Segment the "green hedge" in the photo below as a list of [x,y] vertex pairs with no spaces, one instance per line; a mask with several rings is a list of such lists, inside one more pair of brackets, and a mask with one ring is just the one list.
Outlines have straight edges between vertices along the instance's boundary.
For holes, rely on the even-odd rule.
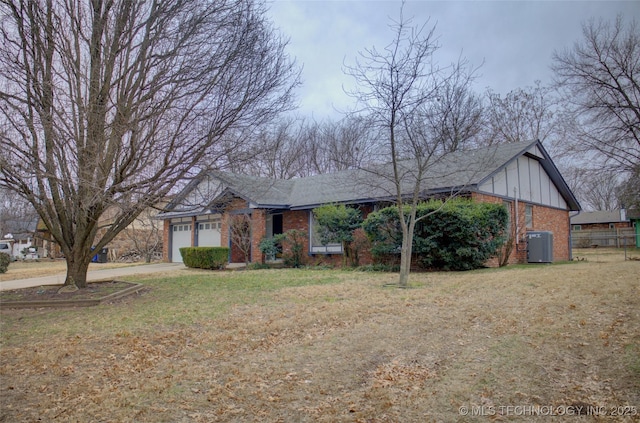
[[228,262],[230,249],[226,247],[184,247],[179,249],[183,259],[184,265],[191,268],[214,269],[222,269]]
[[[414,263],[428,269],[469,270],[482,267],[488,259],[495,255],[505,238],[508,215],[505,207],[500,204],[476,203],[469,200],[455,199],[443,204],[438,201],[432,201],[418,205],[417,216],[422,219],[416,224],[413,242]],[[402,239],[397,207],[393,206],[371,213],[362,226],[373,244],[372,251],[373,255],[383,262],[394,263],[399,256]]]
[[0,253],[0,273],[6,273],[7,270],[12,257],[5,253]]

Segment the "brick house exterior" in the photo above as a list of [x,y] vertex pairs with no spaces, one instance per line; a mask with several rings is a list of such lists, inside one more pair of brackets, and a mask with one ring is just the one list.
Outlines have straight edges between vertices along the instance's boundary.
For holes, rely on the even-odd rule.
[[[204,227],[202,222],[219,220],[219,245],[231,247],[230,262],[244,262],[244,256],[231,240],[230,221],[232,215],[244,214],[249,216],[251,248],[249,262],[259,263],[265,260],[259,248],[260,240],[295,229],[306,233],[307,239],[303,246],[303,255],[310,264],[342,264],[342,251],[339,245],[321,246],[314,240],[312,209],[324,204],[347,204],[359,207],[365,215],[393,200],[392,192],[381,183],[371,184],[372,174],[357,169],[330,174],[287,180],[279,180],[220,172],[210,172],[202,175],[187,186],[166,211],[159,216],[164,222],[164,261],[180,261],[182,257],[176,257],[177,245],[203,246],[199,232]],[[430,181],[424,185],[425,199],[454,191],[475,201],[504,204],[509,211],[515,245],[508,257],[510,263],[527,261],[527,233],[534,231],[551,232],[553,237],[553,261],[570,260],[571,253],[569,212],[579,210],[580,206],[540,142],[528,142],[501,145],[468,152],[452,153],[446,162],[431,170]],[[366,237],[360,236],[358,255],[361,264],[372,263],[372,258],[368,250]],[[187,238],[187,230],[191,230],[191,237]]]
[[618,210],[604,211],[589,211],[576,214],[571,217],[571,221],[572,229],[577,230],[599,230],[633,228],[633,223],[627,210],[623,209],[616,209]]
[[640,246],[640,239],[637,235],[638,231],[637,227],[637,223],[640,213],[636,210],[617,209],[609,211],[591,211],[576,213],[571,216],[571,230],[573,245],[580,248],[593,247],[609,247]]

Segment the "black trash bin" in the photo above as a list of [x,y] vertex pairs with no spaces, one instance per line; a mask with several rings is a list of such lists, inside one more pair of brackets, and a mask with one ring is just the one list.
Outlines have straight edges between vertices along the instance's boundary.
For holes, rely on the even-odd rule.
[[107,263],[107,260],[108,248],[102,248],[98,254],[97,255],[97,262],[100,263]]

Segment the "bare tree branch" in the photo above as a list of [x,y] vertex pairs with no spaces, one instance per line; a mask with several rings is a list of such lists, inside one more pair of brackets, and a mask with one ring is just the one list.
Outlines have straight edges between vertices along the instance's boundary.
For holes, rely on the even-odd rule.
[[[382,51],[372,48],[363,51],[352,66],[345,66],[345,72],[354,78],[357,88],[349,93],[358,103],[357,109],[371,119],[386,147],[384,151],[388,154],[388,165],[364,168],[374,176],[367,183],[377,182],[376,190],[384,190],[388,192],[398,207],[399,218],[402,234],[400,273],[399,286],[407,286],[411,263],[413,236],[416,223],[419,219],[416,215],[418,203],[427,197],[426,188],[432,169],[439,166],[445,158],[447,153],[466,141],[450,132],[454,123],[457,130],[469,125],[457,125],[468,117],[471,122],[477,117],[470,116],[478,112],[472,97],[455,90],[467,90],[472,73],[463,73],[464,66],[453,66],[449,69],[439,69],[434,60],[433,54],[438,48],[435,35],[435,27],[428,29],[427,24],[413,28],[410,20],[404,20],[401,8],[400,19],[390,26],[395,35],[393,41]],[[456,100],[471,99],[471,105],[461,113],[454,111]],[[449,104],[434,107],[439,100],[452,100]]]
[[[250,0],[193,1],[181,0],[134,2],[126,0],[53,2],[49,0],[4,0],[0,5],[3,18],[0,27],[4,42],[0,47],[0,142],[0,185],[14,191],[32,203],[62,249],[68,264],[67,284],[84,285],[92,246],[100,249],[130,224],[141,211],[163,198],[175,184],[206,167],[216,167],[241,140],[232,140],[227,135],[269,121],[274,115],[292,107],[292,93],[299,80],[299,72],[283,50],[287,42],[264,20],[264,5]],[[96,239],[99,218],[110,208],[119,210],[110,226]]]
[[589,155],[593,167],[606,167],[630,174],[636,173],[640,167],[640,82],[637,77],[640,73],[640,33],[637,22],[633,21],[626,25],[622,16],[618,16],[614,23],[592,20],[583,25],[583,38],[575,43],[572,48],[554,53],[554,69],[557,86],[563,90],[569,102],[568,109],[572,120],[574,137],[569,142],[567,150],[577,156]]

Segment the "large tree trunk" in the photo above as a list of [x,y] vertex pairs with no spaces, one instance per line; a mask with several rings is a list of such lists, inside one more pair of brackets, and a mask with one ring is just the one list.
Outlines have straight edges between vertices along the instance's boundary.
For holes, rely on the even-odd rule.
[[[105,1],[2,1],[0,57],[0,122],[0,187],[14,191],[32,204],[68,260],[67,286],[85,287],[92,245],[101,249],[147,208],[158,205],[177,183],[190,180],[199,171],[228,162],[231,153],[247,141],[235,133],[253,126],[258,127],[293,107],[291,100],[299,79],[299,71],[285,53],[286,43],[264,18],[266,6],[259,2],[239,0],[202,2],[197,0],[141,2],[127,0]],[[202,198],[204,207],[211,199]]]
[[76,287],[81,289],[87,287],[87,275],[91,257],[90,255],[88,259],[84,257],[78,258],[71,256],[66,256],[67,270],[67,274],[64,285],[67,286],[75,285]]

